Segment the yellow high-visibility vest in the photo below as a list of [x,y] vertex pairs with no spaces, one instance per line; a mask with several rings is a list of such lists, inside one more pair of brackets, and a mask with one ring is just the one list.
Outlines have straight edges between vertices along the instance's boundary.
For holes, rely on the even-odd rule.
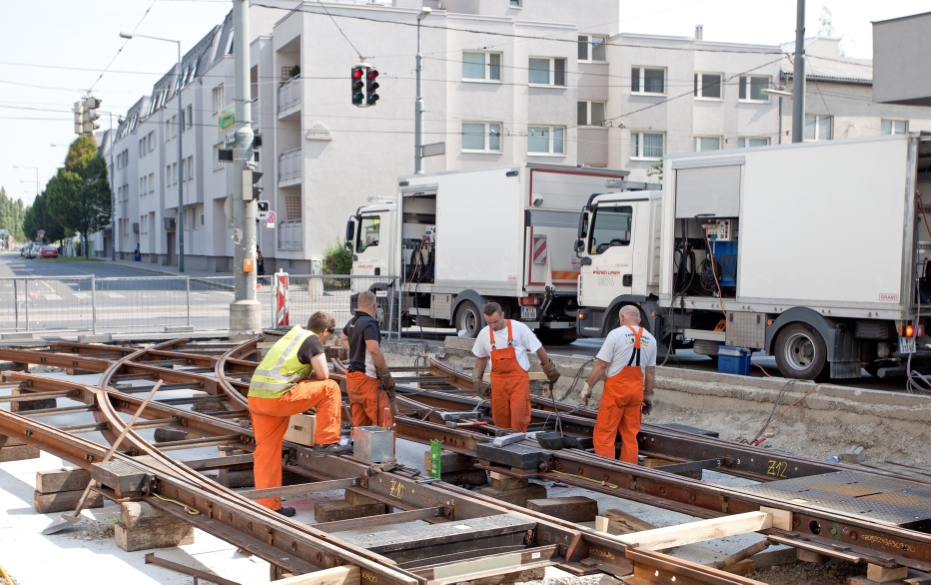
[[270,349],[256,370],[251,380],[248,396],[263,398],[277,398],[285,393],[301,380],[309,378],[312,372],[312,366],[308,364],[302,364],[298,358],[298,353],[303,343],[311,336],[317,335],[296,325]]

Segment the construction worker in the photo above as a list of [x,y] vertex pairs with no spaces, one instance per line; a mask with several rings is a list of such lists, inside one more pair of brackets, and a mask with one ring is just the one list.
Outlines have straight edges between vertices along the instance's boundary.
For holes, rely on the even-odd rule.
[[555,364],[548,356],[540,341],[528,327],[520,322],[504,318],[501,307],[497,302],[486,303],[483,313],[487,325],[478,333],[473,349],[476,360],[473,372],[473,387],[477,394],[482,395],[484,387],[483,375],[487,364],[491,358],[491,407],[493,422],[498,427],[515,429],[520,432],[525,432],[531,421],[530,383],[528,351],[535,352],[550,383],[554,385],[560,376]]
[[594,384],[606,376],[593,434],[595,453],[612,459],[616,457],[615,442],[619,432],[622,442],[620,461],[638,465],[638,449],[637,436],[641,425],[642,415],[649,415],[653,405],[653,392],[657,347],[656,339],[640,325],[640,310],[632,305],[626,305],[620,309],[620,326],[610,332],[596,358],[596,362],[581,394],[582,403],[587,406]]
[[358,294],[357,311],[342,330],[341,339],[344,346],[348,347],[349,365],[347,369],[346,386],[349,399],[353,426],[379,426],[387,428],[394,425],[394,415],[397,411],[395,392],[395,386],[383,353],[380,348],[380,329],[376,319],[377,307],[375,294],[369,291]]
[[[255,371],[250,383],[248,403],[256,444],[254,456],[255,489],[280,487],[282,482],[282,446],[291,415],[301,413],[316,407],[316,424],[312,452],[314,456],[336,455],[347,452],[352,448],[348,445],[340,445],[340,411],[341,399],[339,385],[329,378],[324,346],[336,327],[333,317],[323,312],[315,312],[310,319],[306,330],[297,325],[273,345]],[[279,497],[259,499],[258,503],[289,517],[295,514],[294,508],[282,508]]]

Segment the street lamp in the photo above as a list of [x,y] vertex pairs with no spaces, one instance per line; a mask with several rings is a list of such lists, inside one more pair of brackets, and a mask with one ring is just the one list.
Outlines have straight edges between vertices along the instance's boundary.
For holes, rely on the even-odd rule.
[[423,114],[422,81],[421,77],[423,68],[421,49],[421,22],[433,12],[429,7],[423,7],[417,17],[417,43],[416,66],[416,87],[415,110],[415,174],[423,174],[423,137],[422,118]]
[[13,168],[18,169],[34,169],[36,172],[36,177],[35,181],[36,187],[36,195],[39,196],[39,171],[38,167],[15,165],[14,164]]
[[177,133],[178,143],[178,195],[177,228],[179,263],[179,272],[184,273],[184,235],[183,182],[182,122],[183,114],[183,109],[181,96],[182,70],[181,41],[139,34],[129,34],[121,32],[119,36],[125,39],[130,39],[137,37],[173,43],[177,45],[178,58],[177,63],[177,71],[178,127]]
[[779,144],[782,144],[782,136],[783,132],[782,129],[783,107],[783,98],[786,97],[792,98],[793,94],[787,91],[776,89],[764,89],[760,92],[767,95],[779,96],[778,116],[779,120],[779,132],[778,130],[779,138]]

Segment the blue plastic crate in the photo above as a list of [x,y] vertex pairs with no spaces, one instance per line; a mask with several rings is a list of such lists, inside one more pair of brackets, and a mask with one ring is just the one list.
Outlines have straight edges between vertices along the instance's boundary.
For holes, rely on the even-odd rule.
[[741,347],[727,346],[723,345],[719,347],[718,356],[718,372],[723,373],[741,375],[745,376],[749,375],[751,358],[750,358],[751,352],[747,349]]

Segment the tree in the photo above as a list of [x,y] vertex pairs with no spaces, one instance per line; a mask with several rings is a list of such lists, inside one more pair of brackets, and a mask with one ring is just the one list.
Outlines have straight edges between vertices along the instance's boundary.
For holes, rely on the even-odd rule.
[[56,178],[52,178],[44,191],[36,197],[35,201],[31,207],[25,209],[22,228],[26,238],[33,240],[38,239],[38,230],[45,230],[44,241],[53,242],[61,239],[65,237],[65,230],[55,217],[49,212],[48,205],[48,194],[49,187]]
[[648,177],[652,177],[656,176],[660,184],[663,180],[663,160],[660,160],[652,165],[647,171],[646,173]]
[[109,225],[112,211],[111,202],[111,192],[107,176],[107,168],[103,158],[97,151],[97,145],[92,137],[83,136],[76,139],[69,149],[64,168],[60,168],[57,174],[49,183],[46,189],[48,209],[63,227],[81,234],[85,243],[83,255],[88,256],[88,248],[86,244],[89,234],[96,232]]
[[13,239],[18,242],[23,240],[24,236],[23,231],[23,223],[24,207],[21,198],[15,201],[9,198],[4,189],[0,186],[0,229],[6,230]]

